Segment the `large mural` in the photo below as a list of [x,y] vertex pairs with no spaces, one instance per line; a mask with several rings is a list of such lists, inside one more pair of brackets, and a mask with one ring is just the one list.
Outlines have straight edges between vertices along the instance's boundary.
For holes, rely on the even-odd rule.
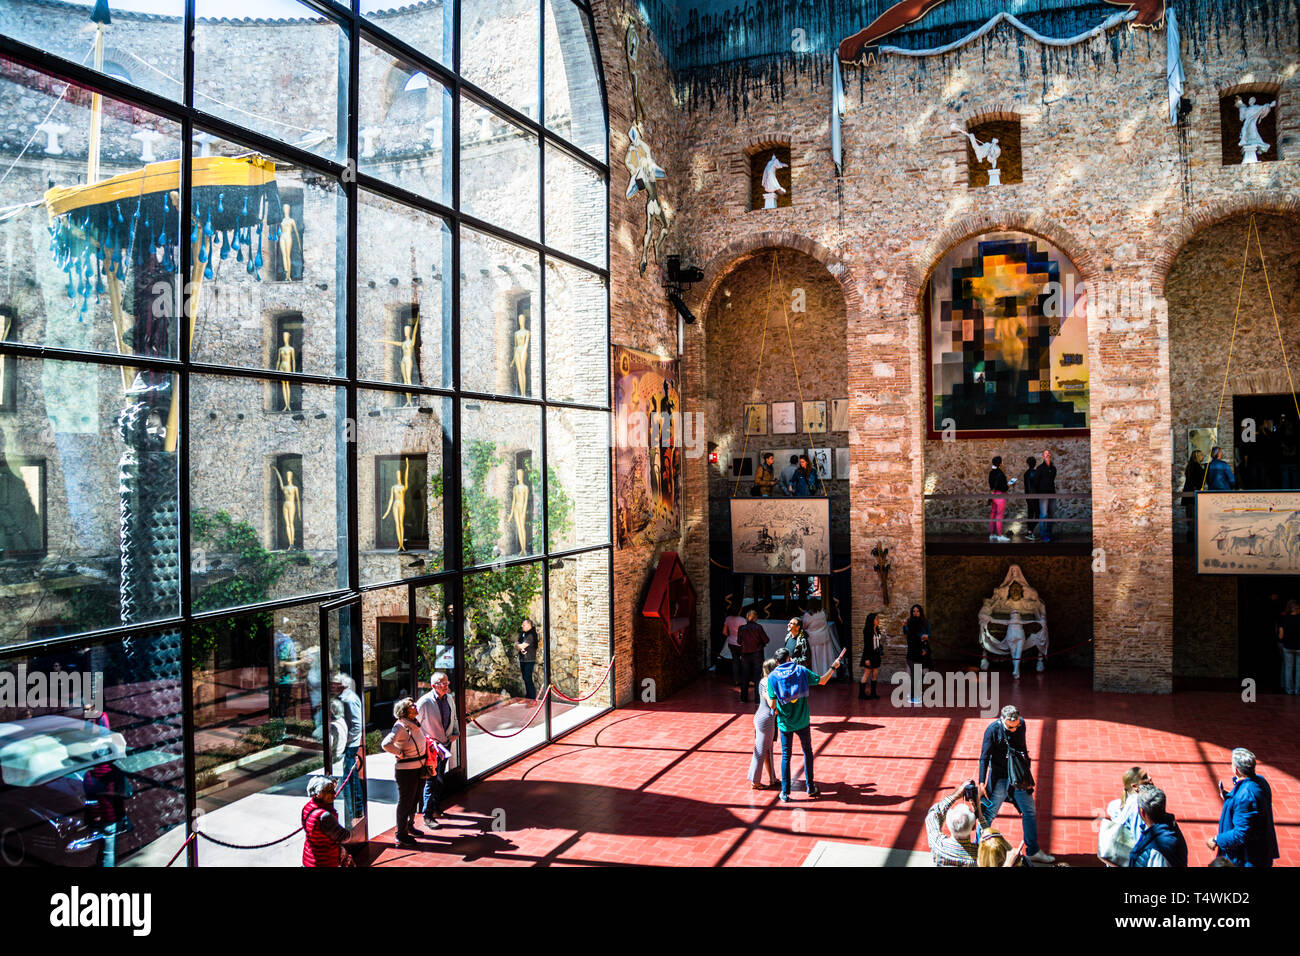
[[616,420],[616,537],[619,548],[647,546],[677,537],[680,529],[681,497],[681,416],[677,361],[615,344],[613,348],[614,388]]
[[1039,237],[1016,232],[980,235],[955,247],[936,267],[929,287],[930,434],[955,433],[956,437],[981,437],[1023,430],[1082,431],[1089,425],[1089,370],[1087,348],[1087,287],[1071,262],[1058,249]]

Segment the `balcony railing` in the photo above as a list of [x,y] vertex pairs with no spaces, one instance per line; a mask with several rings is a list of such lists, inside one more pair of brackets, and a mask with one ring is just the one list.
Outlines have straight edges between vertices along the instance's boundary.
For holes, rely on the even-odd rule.
[[[1007,504],[1003,520],[1003,534],[1022,540],[1031,520],[1036,523],[1036,535],[1040,540],[1045,532],[1055,541],[1081,542],[1091,540],[1092,526],[1091,493],[1065,492],[1029,495],[1012,492],[1005,496]],[[925,495],[924,522],[928,541],[970,541],[987,540],[989,534],[990,496],[988,492],[938,493]],[[1038,502],[1041,517],[1034,519],[1029,518],[1029,504],[1032,500]],[[1046,517],[1049,501],[1055,501],[1055,517]]]

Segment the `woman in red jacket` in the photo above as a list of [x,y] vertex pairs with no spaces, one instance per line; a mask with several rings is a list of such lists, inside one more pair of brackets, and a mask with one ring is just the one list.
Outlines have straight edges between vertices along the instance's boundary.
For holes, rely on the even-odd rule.
[[351,834],[339,824],[333,808],[336,793],[336,782],[331,776],[315,775],[310,778],[307,788],[309,799],[302,811],[302,823],[305,836],[302,861],[304,867],[332,867],[353,866],[353,860],[343,846]]

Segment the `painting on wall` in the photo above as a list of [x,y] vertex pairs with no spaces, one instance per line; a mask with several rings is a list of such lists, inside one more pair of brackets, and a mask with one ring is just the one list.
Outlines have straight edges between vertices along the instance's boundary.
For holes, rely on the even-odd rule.
[[1087,287],[1074,265],[1058,248],[1038,237],[1011,231],[981,235],[958,245],[937,264],[929,286],[929,373],[930,437],[938,437],[947,430],[958,438],[993,437],[1023,430],[1081,435],[1089,426],[1089,375],[1087,329]]
[[737,498],[729,499],[733,573],[794,574],[794,563],[802,551],[801,575],[823,575],[831,573],[830,528],[830,504],[828,498]]
[[810,448],[808,452],[810,463],[816,468],[819,478],[824,481],[832,480],[832,449],[826,448]]
[[730,478],[754,478],[757,457],[754,453],[748,453],[741,455],[733,455],[731,461]]
[[835,449],[834,478],[841,479],[847,480],[850,476],[850,450],[846,447]]
[[766,404],[745,404],[744,409],[744,435],[766,435]]
[[848,423],[849,419],[847,398],[833,399],[831,405],[830,431],[848,431]]
[[804,401],[803,409],[804,432],[811,434],[826,433],[828,424],[827,417],[827,403],[823,401]]
[[1241,575],[1300,575],[1300,492],[1272,491],[1246,491],[1242,492],[1199,492],[1196,497],[1196,568],[1198,574]]
[[772,434],[792,434],[796,433],[795,410],[795,402],[772,403]]
[[616,427],[616,535],[619,548],[647,546],[677,537],[680,526],[680,499],[681,440],[672,416],[677,413],[680,421],[680,399],[677,361],[615,344],[613,351]]
[[1208,464],[1211,460],[1211,451],[1218,443],[1218,430],[1216,426],[1206,427],[1188,427],[1187,432],[1187,456],[1189,460],[1193,451],[1200,450],[1203,455],[1203,464]]

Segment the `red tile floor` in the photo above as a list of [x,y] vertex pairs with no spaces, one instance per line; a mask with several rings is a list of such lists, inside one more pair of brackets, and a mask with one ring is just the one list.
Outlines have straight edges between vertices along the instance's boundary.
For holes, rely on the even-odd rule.
[[[854,685],[834,684],[813,693],[813,734],[818,800],[797,791],[789,804],[780,804],[775,790],[752,791],[745,777],[753,738],[752,711],[723,678],[708,675],[667,701],[619,708],[478,783],[448,803],[446,822],[412,851],[392,848],[392,831],[371,839],[375,865],[733,865],[798,866],[818,841],[858,842],[885,848],[925,850],[924,813],[937,797],[977,771],[979,747],[988,720],[972,709],[896,709],[887,698],[858,702]],[[1300,865],[1300,698],[1271,694],[1246,704],[1235,693],[1199,691],[1157,697],[1093,693],[1088,672],[1048,671],[1012,684],[1003,672],[1000,702],[1017,704],[1029,723],[1041,844],[1074,867],[1095,865],[1096,819],[1119,792],[1121,772],[1135,764],[1143,764],[1166,793],[1191,847],[1192,865],[1204,866],[1212,855],[1203,842],[1217,830],[1219,807],[1214,781],[1231,779],[1229,752],[1237,745],[1253,749],[1273,790],[1282,865]],[[1020,839],[1019,818],[1004,812],[997,825],[1015,843]]]

